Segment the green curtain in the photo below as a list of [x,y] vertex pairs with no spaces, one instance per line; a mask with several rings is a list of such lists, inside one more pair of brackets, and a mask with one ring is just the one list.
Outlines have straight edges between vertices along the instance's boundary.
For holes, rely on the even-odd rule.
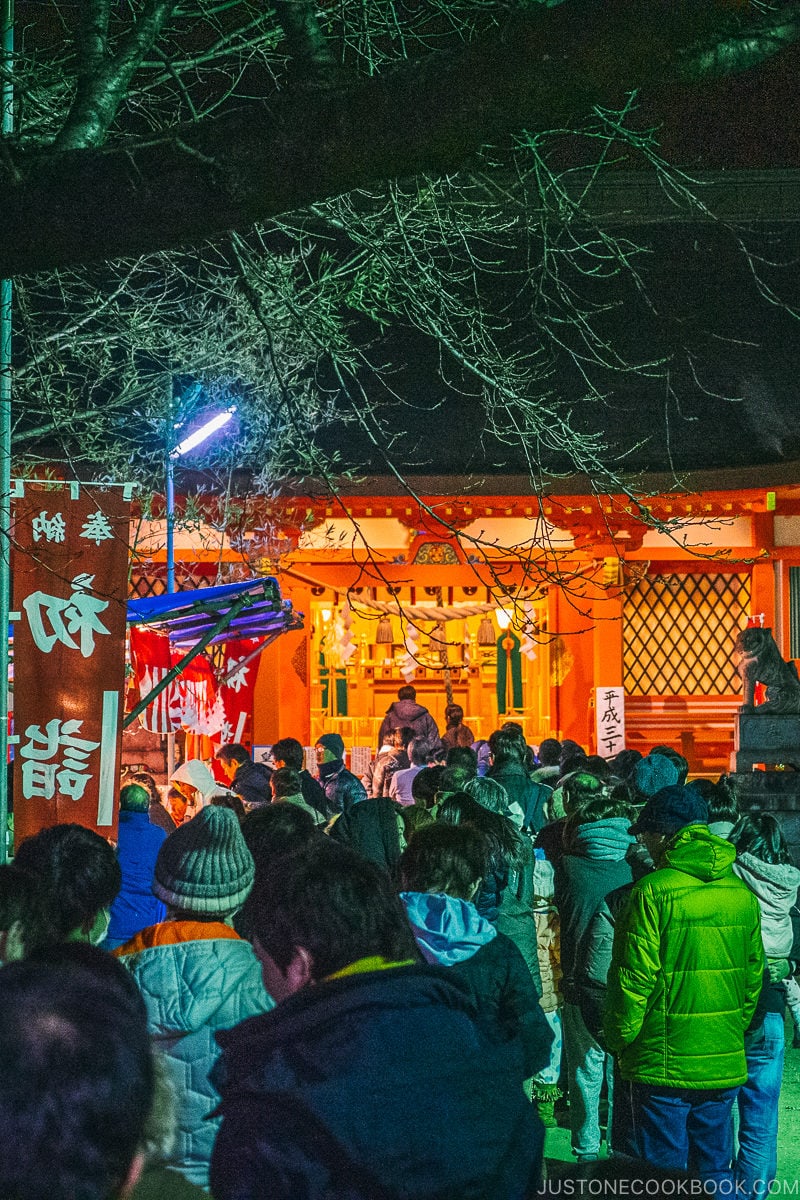
[[[346,668],[334,668],[333,677],[335,686],[334,695],[334,705],[331,716],[348,716],[348,694],[346,674]],[[319,654],[321,689],[321,703],[323,710],[329,711],[329,687],[331,671],[326,664],[324,649],[321,649]]]
[[523,707],[522,666],[520,648],[520,639],[509,630],[501,634],[497,641],[497,679],[496,683],[498,714],[504,714],[507,710],[506,694],[507,688],[507,668],[509,661],[503,643],[509,634],[513,643],[510,655],[512,702],[512,709],[519,710]]

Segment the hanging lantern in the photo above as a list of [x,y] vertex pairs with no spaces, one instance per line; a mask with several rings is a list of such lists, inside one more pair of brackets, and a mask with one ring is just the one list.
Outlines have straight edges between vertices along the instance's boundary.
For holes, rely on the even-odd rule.
[[479,627],[477,637],[477,642],[479,646],[494,646],[496,641],[496,635],[494,625],[490,617],[487,615],[482,618]]
[[380,619],[377,626],[376,637],[376,644],[384,644],[393,642],[393,634],[391,621],[389,615],[385,614]]

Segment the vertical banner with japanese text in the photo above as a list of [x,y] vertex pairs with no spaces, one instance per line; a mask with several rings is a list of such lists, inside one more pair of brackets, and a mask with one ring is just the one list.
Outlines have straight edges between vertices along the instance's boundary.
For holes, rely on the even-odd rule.
[[14,625],[14,783],[15,843],[54,823],[73,822],[92,828],[107,838],[116,836],[121,727],[124,693],[130,497],[124,486],[26,483],[14,500],[12,557]]
[[625,748],[625,693],[622,687],[595,688],[597,754],[607,758],[612,757]]

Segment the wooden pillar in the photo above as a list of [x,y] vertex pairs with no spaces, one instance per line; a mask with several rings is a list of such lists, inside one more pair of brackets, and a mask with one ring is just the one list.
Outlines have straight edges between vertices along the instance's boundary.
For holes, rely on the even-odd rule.
[[282,635],[261,656],[254,698],[253,727],[253,740],[255,744],[273,744],[279,737],[294,736],[304,745],[309,744],[310,734],[311,685],[310,654],[310,591],[301,587],[283,588],[284,597],[291,600],[295,609],[305,614],[305,626],[303,630]]
[[[615,588],[605,592],[598,592],[593,602],[592,614],[594,622],[593,639],[593,672],[591,699],[595,696],[594,689],[602,687],[620,687],[623,683],[623,612],[624,594],[620,589]],[[594,707],[590,714],[589,746],[597,754]]]
[[[771,557],[757,562],[753,565],[751,579],[751,614],[764,613],[764,627],[773,628],[776,639],[781,645],[781,630],[775,630],[776,608],[775,585],[775,571]],[[753,518],[754,548],[756,553],[766,550],[771,554],[774,547],[774,519],[772,514],[758,514]]]
[[551,680],[551,717],[553,724],[552,736],[571,739],[588,749],[591,723],[589,705],[593,683],[593,643],[592,602],[586,595],[574,597],[556,585],[550,589],[549,631],[556,636],[550,646]]

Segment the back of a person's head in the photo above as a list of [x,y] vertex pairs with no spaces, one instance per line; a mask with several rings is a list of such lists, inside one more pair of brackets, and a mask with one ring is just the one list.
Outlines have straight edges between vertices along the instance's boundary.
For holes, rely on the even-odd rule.
[[790,864],[792,860],[784,834],[778,821],[771,813],[754,813],[743,815],[726,838],[736,847],[738,855],[746,853],[768,864]]
[[260,873],[245,910],[255,937],[281,971],[286,971],[300,947],[311,955],[311,978],[317,982],[363,958],[376,956],[395,962],[417,958],[416,947],[401,904],[386,872],[354,851],[323,837],[303,850],[274,860],[269,871]]
[[453,703],[446,706],[445,711],[445,720],[448,726],[453,726],[463,722],[464,716],[464,710],[461,705]]
[[251,811],[243,820],[241,828],[244,839],[255,861],[257,873],[266,868],[271,859],[299,850],[320,836],[310,813],[293,804],[275,804]]
[[145,787],[135,783],[129,783],[122,787],[119,794],[119,806],[121,811],[145,813],[149,810],[150,802],[150,794]]
[[236,814],[229,808],[210,805],[205,807],[191,820],[182,824],[162,842],[156,861],[152,885],[153,893],[175,913],[189,914],[198,919],[219,920],[234,913],[244,902],[252,886],[255,868],[253,858],[248,849]]
[[408,684],[400,687],[398,691],[398,700],[410,700],[414,701],[416,698],[416,690],[412,685]]
[[423,767],[426,765],[429,751],[429,746],[424,740],[414,739],[409,744],[407,750],[410,761],[412,766]]
[[611,769],[607,760],[599,755],[588,755],[585,760],[585,765],[584,769],[603,782],[607,781],[611,774]]
[[711,780],[701,779],[693,780],[689,786],[699,791],[706,801],[708,806],[708,818],[709,824],[723,821],[738,822],[742,814],[735,786],[727,776],[722,775],[715,785]]
[[561,753],[561,743],[555,739],[551,738],[546,738],[540,743],[538,753],[538,760],[541,766],[558,766],[560,761]]
[[53,935],[48,912],[41,895],[37,879],[15,865],[2,865],[0,869],[0,963],[21,959],[52,940]]
[[464,791],[474,799],[484,808],[491,812],[506,816],[509,808],[509,798],[508,793],[504,787],[494,779],[488,777],[470,779],[464,786]]
[[676,766],[678,773],[678,785],[682,786],[685,784],[689,768],[688,760],[680,753],[672,747],[667,745],[659,745],[651,748],[650,755],[658,754],[670,760]]
[[614,795],[613,791],[605,788],[595,794],[590,796],[569,811],[565,827],[565,839],[578,827],[614,818],[622,818],[630,823],[633,819],[634,809],[630,804]]
[[217,760],[224,762],[241,764],[250,761],[250,756],[246,748],[240,744],[227,744],[222,746],[216,755]]
[[244,819],[246,812],[243,801],[238,795],[225,793],[218,793],[211,798],[210,803],[213,807],[226,808],[231,810],[240,822]]
[[439,782],[439,795],[443,796],[462,791],[469,780],[476,777],[470,770],[460,766],[448,766],[443,769]]
[[510,864],[515,863],[520,853],[521,845],[516,829],[509,818],[486,808],[465,790],[448,796],[440,804],[437,814],[437,820],[447,824],[460,825],[468,823],[478,829],[488,838],[492,869],[498,867],[502,863]]
[[459,768],[472,777],[477,776],[477,752],[470,746],[454,746],[449,749],[447,753],[446,764],[447,768]]
[[414,740],[415,732],[411,726],[402,726],[394,731],[395,735],[401,746],[405,749],[409,748],[410,743]]
[[606,795],[606,789],[601,781],[595,775],[583,770],[578,770],[562,778],[559,785],[562,793],[562,802],[567,815],[583,807],[594,798]]
[[614,776],[626,782],[630,779],[637,764],[643,757],[642,753],[638,750],[634,749],[626,749],[621,751],[609,760],[609,766]]
[[0,1158],[0,1195],[6,1200],[111,1200],[122,1193],[140,1146],[153,1099],[154,1065],[143,1000],[127,971],[114,958],[93,947],[78,943],[57,947],[49,960],[46,955],[11,964],[0,970]]
[[156,803],[160,802],[160,795],[155,780],[152,775],[147,772],[141,771],[127,774],[124,778],[125,784],[135,784],[145,788],[147,790],[151,803]]
[[76,933],[88,935],[98,915],[111,906],[121,887],[122,875],[115,853],[107,841],[95,832],[77,824],[60,824],[42,830],[21,843],[15,857],[15,865],[37,879],[55,939],[60,940]]
[[502,728],[491,733],[489,740],[489,748],[495,767],[517,762],[522,764],[527,748],[523,737],[514,730]]
[[416,773],[412,781],[412,797],[416,805],[430,808],[434,805],[437,794],[441,786],[441,780],[446,768],[439,766],[433,766]]
[[562,768],[562,773],[565,773],[564,768],[566,761],[575,757],[586,758],[586,751],[580,744],[570,739],[565,739],[561,741],[561,747],[560,764]]
[[274,771],[271,777],[271,786],[275,800],[283,799],[288,796],[295,796],[302,793],[302,786],[299,773],[295,769],[285,766]]
[[418,830],[412,836],[400,859],[400,873],[403,889],[407,891],[445,893],[461,899],[471,899],[475,883],[486,875],[489,854],[486,836],[469,824],[455,825],[436,823]]
[[562,780],[568,776],[580,771],[586,771],[586,756],[581,750],[577,753],[572,753],[566,756],[562,755],[560,762],[560,773],[559,780]]
[[296,738],[286,737],[275,742],[272,747],[272,757],[274,761],[282,761],[286,767],[298,772],[302,770],[304,757],[304,752],[302,744]]

